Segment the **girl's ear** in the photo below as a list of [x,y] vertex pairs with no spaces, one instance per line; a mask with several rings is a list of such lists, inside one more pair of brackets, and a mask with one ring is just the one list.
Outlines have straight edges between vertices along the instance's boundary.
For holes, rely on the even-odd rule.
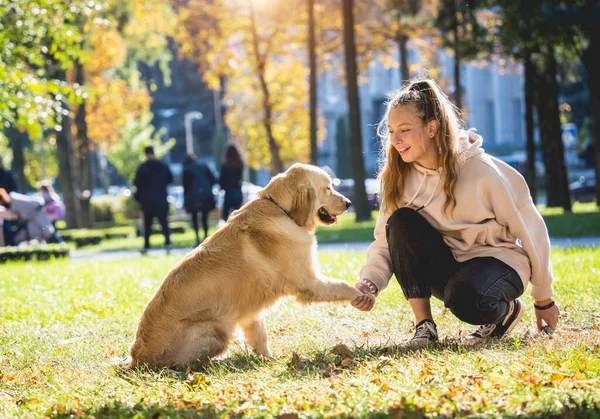
[[435,119],[433,119],[428,122],[427,127],[429,138],[434,138],[439,129],[439,123],[440,122]]

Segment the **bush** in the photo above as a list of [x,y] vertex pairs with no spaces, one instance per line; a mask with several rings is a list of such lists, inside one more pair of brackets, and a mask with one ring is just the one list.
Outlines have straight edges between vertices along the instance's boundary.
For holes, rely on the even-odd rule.
[[126,220],[136,220],[140,218],[140,213],[141,209],[138,203],[134,198],[133,195],[126,197],[122,197],[122,214]]
[[115,222],[115,213],[120,211],[120,206],[119,197],[107,196],[100,196],[98,197],[94,196],[91,200],[92,208],[93,210],[94,220],[100,222]]
[[99,233],[103,233],[105,239],[129,238],[134,236],[135,231],[133,227],[129,226],[123,226],[121,227],[117,227],[109,228],[103,231],[99,231]]
[[81,229],[75,229],[71,230],[67,230],[59,231],[59,235],[62,237],[65,242],[73,242],[78,248],[83,246],[99,244],[105,236],[105,233],[93,230]]
[[[169,226],[171,234],[180,234],[185,233],[189,226],[187,222],[183,221],[177,221],[175,222],[169,222]],[[152,226],[152,230],[151,234],[163,234],[160,225],[155,222],[154,222]],[[137,236],[141,236],[141,230],[139,224],[136,230]]]
[[0,263],[4,263],[8,261],[29,261],[33,260],[42,261],[50,260],[56,258],[68,257],[71,249],[71,247],[63,243],[58,244],[39,244],[24,246],[13,246],[0,248]]

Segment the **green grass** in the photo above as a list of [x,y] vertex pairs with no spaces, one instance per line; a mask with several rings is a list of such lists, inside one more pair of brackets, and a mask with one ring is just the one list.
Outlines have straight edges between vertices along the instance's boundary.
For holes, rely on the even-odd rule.
[[[556,237],[575,237],[600,236],[600,211],[594,203],[587,204],[575,203],[573,213],[565,214],[561,208],[548,208],[540,207],[540,211],[546,222],[550,235]],[[378,214],[375,210],[372,214],[372,220],[363,222],[355,222],[355,214],[345,214],[339,217],[339,224],[331,227],[318,227],[317,232],[317,238],[320,243],[333,242],[350,242],[369,241],[373,240],[373,232]],[[142,249],[144,240],[140,237],[131,237],[133,238],[104,240],[97,246],[87,246],[88,249],[101,250],[111,250]],[[175,247],[195,247],[195,236],[191,229],[179,234],[172,234],[172,242]],[[164,237],[160,234],[151,235],[151,247],[159,247],[164,245]],[[213,234],[216,229],[215,223],[213,219],[208,234]]]
[[[412,332],[410,311],[395,281],[381,294],[373,311],[364,314],[345,304],[317,304],[303,307],[286,298],[266,317],[274,359],[266,361],[245,350],[242,340],[236,340],[228,356],[204,368],[189,372],[135,370],[123,371],[110,365],[113,358],[125,356],[135,330],[137,317],[172,265],[179,259],[174,256],[103,262],[71,262],[9,263],[1,267],[0,284],[0,417],[20,418],[57,417],[273,417],[285,413],[306,417],[408,417],[433,416],[514,417],[600,417],[600,248],[553,249],[552,260],[556,279],[555,290],[562,313],[559,329],[552,338],[536,334],[530,297],[524,297],[527,309],[523,322],[517,326],[511,338],[498,342],[473,345],[460,338],[474,328],[458,321],[435,300],[434,315],[443,343],[433,348],[414,352],[404,346]],[[362,252],[321,253],[320,258],[324,273],[353,282],[365,259]],[[329,352],[338,344],[345,344],[351,352],[346,358]]]

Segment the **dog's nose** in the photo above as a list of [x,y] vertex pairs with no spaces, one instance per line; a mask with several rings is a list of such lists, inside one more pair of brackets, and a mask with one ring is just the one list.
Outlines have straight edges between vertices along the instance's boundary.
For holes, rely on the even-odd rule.
[[350,200],[346,199],[345,201],[346,207],[346,211],[352,204],[352,202]]

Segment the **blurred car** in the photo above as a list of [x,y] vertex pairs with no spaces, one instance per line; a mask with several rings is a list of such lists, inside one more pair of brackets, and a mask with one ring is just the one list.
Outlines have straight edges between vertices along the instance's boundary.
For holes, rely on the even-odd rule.
[[571,202],[593,202],[595,199],[595,190],[596,182],[595,175],[590,176],[582,176],[576,181],[569,184],[569,191],[571,198]]
[[[367,195],[367,199],[371,209],[376,210],[379,208],[379,198],[380,184],[378,180],[374,178],[365,178],[365,190]],[[355,183],[353,179],[338,179],[338,181],[334,181],[334,189],[345,196],[351,201],[355,202],[354,187]]]

